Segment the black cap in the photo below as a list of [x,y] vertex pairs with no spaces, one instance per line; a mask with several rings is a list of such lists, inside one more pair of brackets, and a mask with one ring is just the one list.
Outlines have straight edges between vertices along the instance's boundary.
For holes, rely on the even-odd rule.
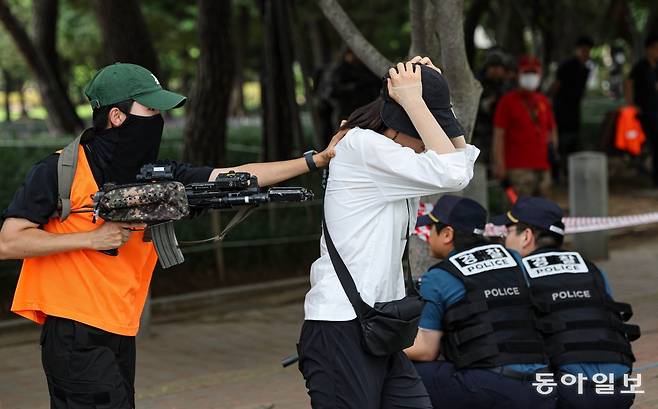
[[453,227],[453,229],[465,232],[479,235],[483,235],[485,226],[487,219],[487,212],[481,205],[472,199],[451,195],[444,195],[438,200],[429,214],[422,216],[417,219],[416,227],[419,227],[439,223]]
[[538,197],[520,197],[510,210],[505,214],[492,217],[491,222],[495,225],[509,225],[519,223],[523,223],[564,236],[564,225],[562,221],[563,215],[562,209],[555,203],[549,200]]
[[[453,113],[449,89],[446,79],[437,70],[421,64],[413,64],[421,68],[422,97],[429,109],[448,137],[452,138],[464,135],[464,130]],[[385,125],[390,128],[417,138],[421,137],[403,108],[389,96],[387,85],[388,74],[383,78],[384,82],[382,90],[382,95],[384,102],[381,112],[381,118]]]

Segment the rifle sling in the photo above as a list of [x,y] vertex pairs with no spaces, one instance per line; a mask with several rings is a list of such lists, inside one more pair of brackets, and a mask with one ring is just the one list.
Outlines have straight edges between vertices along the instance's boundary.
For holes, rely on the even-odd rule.
[[226,234],[240,223],[246,219],[255,209],[255,207],[244,207],[239,210],[222,231],[221,233],[213,237],[207,239],[191,241],[183,241],[179,242],[179,246],[184,247],[217,242],[223,240]]

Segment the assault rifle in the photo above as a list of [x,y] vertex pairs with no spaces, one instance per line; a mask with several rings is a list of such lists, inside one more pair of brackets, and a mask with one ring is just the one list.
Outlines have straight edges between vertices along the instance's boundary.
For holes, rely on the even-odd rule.
[[[99,217],[106,221],[147,223],[145,240],[152,239],[162,268],[167,268],[185,261],[179,245],[194,245],[219,241],[234,227],[243,220],[259,205],[274,202],[299,202],[312,200],[313,192],[301,187],[273,187],[261,192],[257,177],[245,172],[232,172],[220,174],[214,181],[184,185],[174,180],[171,167],[150,164],[142,167],[137,177],[137,183],[125,185],[106,184],[94,197],[94,218]],[[225,209],[227,208],[240,208],[238,212],[219,235],[209,239],[190,242],[177,242],[173,222],[202,212],[208,209]],[[117,249],[106,251],[105,254],[118,255]]]

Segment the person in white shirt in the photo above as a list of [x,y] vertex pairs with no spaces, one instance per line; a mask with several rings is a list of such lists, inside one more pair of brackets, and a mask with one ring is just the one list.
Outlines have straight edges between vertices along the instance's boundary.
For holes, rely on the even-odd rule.
[[[420,196],[438,193],[458,191],[466,187],[473,175],[473,165],[479,153],[478,149],[465,143],[464,133],[451,108],[448,86],[440,71],[428,58],[416,57],[406,63],[399,63],[386,75],[381,97],[353,112],[341,128],[348,131],[336,148],[336,155],[331,164],[324,201],[325,221],[336,248],[347,267],[363,300],[370,305],[404,298],[405,292],[401,259],[409,232],[414,226]],[[429,397],[413,366],[402,351],[386,357],[369,355],[361,346],[361,328],[354,311],[339,281],[330,259],[323,234],[320,245],[321,257],[311,265],[311,288],[305,299],[305,318],[298,347],[300,370],[304,377],[313,408],[342,408],[367,409],[390,408],[432,408]]]

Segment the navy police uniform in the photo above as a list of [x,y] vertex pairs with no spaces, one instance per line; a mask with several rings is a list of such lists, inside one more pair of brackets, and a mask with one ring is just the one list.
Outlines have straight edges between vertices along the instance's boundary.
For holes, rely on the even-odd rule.
[[[632,314],[631,305],[614,301],[604,274],[596,265],[582,257],[580,253],[554,248],[540,248],[523,258],[523,266],[526,272],[538,327],[543,335],[545,348],[558,385],[558,408],[575,408],[618,409],[629,408],[633,402],[634,394],[620,394],[620,386],[625,375],[631,372],[634,357],[629,343],[640,336],[639,326],[626,324]],[[556,204],[541,198],[520,198],[508,214],[493,219],[494,223],[508,225],[521,222],[558,235],[564,235],[561,209]],[[593,377],[597,374],[612,375],[614,382],[614,393],[609,395],[596,393]],[[585,376],[584,387],[579,392],[578,382],[568,386],[560,379],[565,375]]]
[[[435,408],[555,408],[555,394],[540,395],[532,385],[536,373],[546,371],[547,363],[543,348],[542,335],[536,328],[530,295],[519,257],[501,245],[488,243],[483,239],[480,243],[453,251],[448,258],[430,269],[422,278],[421,294],[427,302],[422,314],[419,328],[426,330],[443,331],[440,350],[446,360],[416,363],[417,370],[424,382]],[[442,196],[430,214],[417,220],[419,225],[440,223],[468,233],[482,234],[486,220],[486,210],[474,201],[453,196]]]

